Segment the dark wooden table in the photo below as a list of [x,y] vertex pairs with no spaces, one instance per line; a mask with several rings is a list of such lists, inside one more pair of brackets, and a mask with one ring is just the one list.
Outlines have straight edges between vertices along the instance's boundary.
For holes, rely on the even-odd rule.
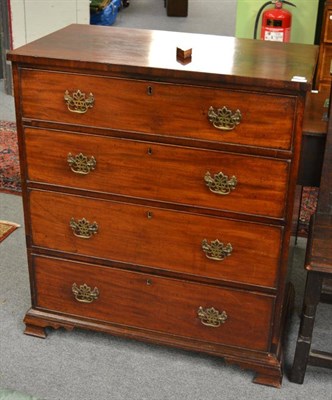
[[[316,213],[313,217],[311,223],[305,263],[305,267],[307,271],[307,279],[303,303],[303,309],[293,365],[291,373],[290,380],[297,383],[303,383],[307,365],[313,365],[328,368],[332,368],[332,354],[325,351],[311,349],[311,345],[315,320],[317,306],[322,299],[323,285],[324,280],[332,278],[332,167],[332,119],[330,118],[327,128],[326,140],[320,184],[320,193]],[[329,108],[331,113],[332,104],[330,104]]]
[[293,218],[293,233],[296,238],[295,243],[297,243],[297,237],[299,229],[299,221],[301,209],[303,191],[303,187],[320,187],[320,182],[328,123],[328,107],[329,91],[325,89],[319,93],[315,92],[308,93],[306,103],[303,122],[301,156],[298,174],[297,185]]
[[319,187],[321,175],[326,138],[328,115],[328,107],[329,91],[325,90],[318,93],[312,92],[308,94],[306,104],[304,115],[301,157],[298,178],[298,185],[305,186],[314,186]]

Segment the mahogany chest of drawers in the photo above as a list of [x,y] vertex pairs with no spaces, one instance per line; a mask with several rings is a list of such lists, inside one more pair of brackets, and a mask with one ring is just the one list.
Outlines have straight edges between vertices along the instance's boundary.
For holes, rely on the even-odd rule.
[[[282,379],[282,339],[287,311],[287,262],[294,194],[301,142],[301,127],[306,93],[310,87],[316,60],[316,48],[312,46],[243,40],[227,37],[156,31],[73,25],[11,52],[8,57],[13,63],[14,80],[32,305],[25,318],[26,334],[45,337],[45,327],[86,328],[216,355],[256,372],[256,382],[279,387]],[[176,59],[177,48],[193,50],[191,59]]]

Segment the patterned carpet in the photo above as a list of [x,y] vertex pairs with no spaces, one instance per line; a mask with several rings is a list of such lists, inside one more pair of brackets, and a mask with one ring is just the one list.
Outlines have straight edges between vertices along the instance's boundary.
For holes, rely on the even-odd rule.
[[0,191],[5,192],[14,193],[21,193],[20,173],[19,168],[19,158],[17,141],[16,126],[15,122],[10,122],[0,121]]
[[17,224],[12,222],[6,221],[0,221],[0,243],[13,232],[13,231],[19,227],[21,226]]
[[299,226],[303,225],[307,226],[308,223],[312,214],[316,211],[319,189],[315,187],[305,186],[303,188],[301,206],[299,222]]

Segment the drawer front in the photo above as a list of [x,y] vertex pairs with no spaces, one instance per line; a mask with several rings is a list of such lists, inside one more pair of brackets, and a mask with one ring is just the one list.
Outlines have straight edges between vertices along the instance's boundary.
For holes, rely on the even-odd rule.
[[139,273],[59,260],[36,257],[34,261],[34,273],[37,293],[36,307],[75,316],[95,319],[125,326],[136,327],[210,342],[243,347],[254,350],[267,351],[269,342],[270,323],[274,300],[272,296],[261,295],[245,291],[225,289],[209,285],[204,285]]
[[325,28],[324,37],[324,41],[330,43],[332,42],[332,11],[328,9],[325,21]]
[[332,45],[325,45],[323,49],[322,68],[320,79],[330,81],[331,79],[331,71],[330,73],[332,54]]
[[187,273],[188,274],[269,287],[275,287],[277,282],[282,232],[280,227],[229,220],[162,209],[85,198],[56,193],[32,191],[30,195],[30,205],[33,245],[46,248],[84,255],[153,268]]
[[[140,198],[227,211],[278,218],[283,218],[285,213],[286,199],[289,170],[289,161],[220,152],[142,142],[105,137],[26,128],[25,132],[28,167],[28,180],[34,181]],[[80,166],[82,157],[86,157],[85,167],[89,170],[87,174],[81,174]],[[96,163],[89,168],[92,159]]]
[[[155,82],[129,80],[101,77],[93,77],[73,74],[28,70],[22,69],[21,92],[24,117],[34,119],[72,124],[98,127],[160,135],[198,139],[206,141],[230,143],[260,147],[291,150],[296,101],[295,97],[251,93],[190,86],[186,86]],[[63,97],[67,90],[68,92],[68,107]],[[75,112],[80,105],[83,113]],[[241,118],[239,122],[237,110],[240,110]],[[211,106],[211,116],[207,115]],[[224,122],[230,118],[230,123]],[[222,127],[230,130],[219,129]]]

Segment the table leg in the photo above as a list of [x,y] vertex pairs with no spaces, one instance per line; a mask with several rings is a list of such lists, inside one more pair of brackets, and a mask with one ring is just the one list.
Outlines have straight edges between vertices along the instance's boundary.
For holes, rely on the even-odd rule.
[[309,360],[312,337],[317,306],[319,302],[321,293],[323,276],[319,273],[308,271],[305,292],[304,294],[303,309],[295,353],[290,379],[293,382],[301,384],[303,383],[307,365]]

